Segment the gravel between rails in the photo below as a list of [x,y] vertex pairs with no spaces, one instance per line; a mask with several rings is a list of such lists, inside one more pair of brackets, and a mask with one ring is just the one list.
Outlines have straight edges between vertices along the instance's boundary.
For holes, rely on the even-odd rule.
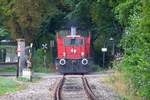
[[58,79],[62,76],[55,77],[57,76],[51,77],[53,76],[44,76],[40,81],[33,83],[25,83],[25,85],[27,85],[26,89],[22,90],[12,93],[10,93],[0,96],[0,100],[53,100],[53,93],[51,93],[53,90],[55,84],[57,80]]
[[87,95],[84,89],[82,81],[81,76],[79,77],[72,77],[68,78],[70,77],[65,77],[65,81],[63,86],[62,89],[62,100],[91,100],[89,99],[88,99]]

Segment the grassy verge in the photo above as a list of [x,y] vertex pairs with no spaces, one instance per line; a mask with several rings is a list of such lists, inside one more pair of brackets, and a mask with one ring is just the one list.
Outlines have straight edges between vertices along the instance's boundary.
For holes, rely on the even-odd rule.
[[22,77],[18,77],[17,80],[23,82],[32,82],[33,83],[38,81],[42,78],[41,77],[35,76],[31,78],[33,79],[31,80],[30,80],[26,78]]
[[40,66],[36,66],[34,65],[32,69],[34,72],[47,73],[53,72],[54,71],[54,67],[51,66],[54,66],[49,64],[47,67]]
[[108,68],[104,68],[98,65],[93,64],[92,66],[92,70],[95,72],[100,72],[108,70],[106,69]]
[[7,66],[5,67],[0,67],[0,72],[16,72],[16,68],[18,67],[14,66]]
[[22,85],[15,81],[15,80],[7,78],[1,77],[0,78],[0,95],[4,94],[5,93],[14,92],[21,89],[22,87]]
[[124,78],[124,74],[118,71],[114,71],[114,74],[110,77],[109,77],[104,81],[107,83],[118,93],[119,93],[119,94],[122,98],[122,100],[141,100],[141,97],[140,97],[136,95],[135,96],[135,91],[133,87],[132,86],[131,81],[127,80]]
[[50,69],[46,67],[34,67],[33,70],[35,72],[48,73],[50,72]]

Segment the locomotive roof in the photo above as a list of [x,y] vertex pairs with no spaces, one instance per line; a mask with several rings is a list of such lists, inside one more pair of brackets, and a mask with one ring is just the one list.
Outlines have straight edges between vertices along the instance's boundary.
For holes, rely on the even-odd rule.
[[76,35],[72,36],[73,35],[68,35],[65,37],[82,37],[80,35]]
[[[72,37],[70,35],[70,31],[66,30],[63,30],[59,31],[56,33],[62,36],[67,36]],[[77,31],[77,35],[75,36],[80,37],[78,36],[82,37],[80,36],[85,36],[89,35],[90,32],[85,31],[87,32],[83,31]]]

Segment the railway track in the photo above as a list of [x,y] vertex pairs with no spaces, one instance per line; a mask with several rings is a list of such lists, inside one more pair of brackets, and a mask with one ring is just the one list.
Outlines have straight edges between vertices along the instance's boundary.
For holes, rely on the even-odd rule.
[[84,75],[77,77],[67,77],[65,74],[60,80],[55,90],[55,93],[54,100],[96,100],[96,97],[92,91],[92,90],[88,83],[87,79]]

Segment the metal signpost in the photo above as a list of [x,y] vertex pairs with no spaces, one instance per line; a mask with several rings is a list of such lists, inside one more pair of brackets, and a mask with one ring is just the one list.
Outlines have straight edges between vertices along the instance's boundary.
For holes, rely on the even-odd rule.
[[50,42],[50,46],[51,56],[52,65],[54,63],[53,60],[53,50],[54,44],[54,40],[51,40]]
[[102,48],[101,50],[103,53],[103,68],[105,65],[105,53],[107,52],[107,48]]
[[43,45],[42,43],[42,47],[44,50],[44,58],[43,59],[45,68],[47,66],[46,63],[46,54],[47,44],[45,42]]

